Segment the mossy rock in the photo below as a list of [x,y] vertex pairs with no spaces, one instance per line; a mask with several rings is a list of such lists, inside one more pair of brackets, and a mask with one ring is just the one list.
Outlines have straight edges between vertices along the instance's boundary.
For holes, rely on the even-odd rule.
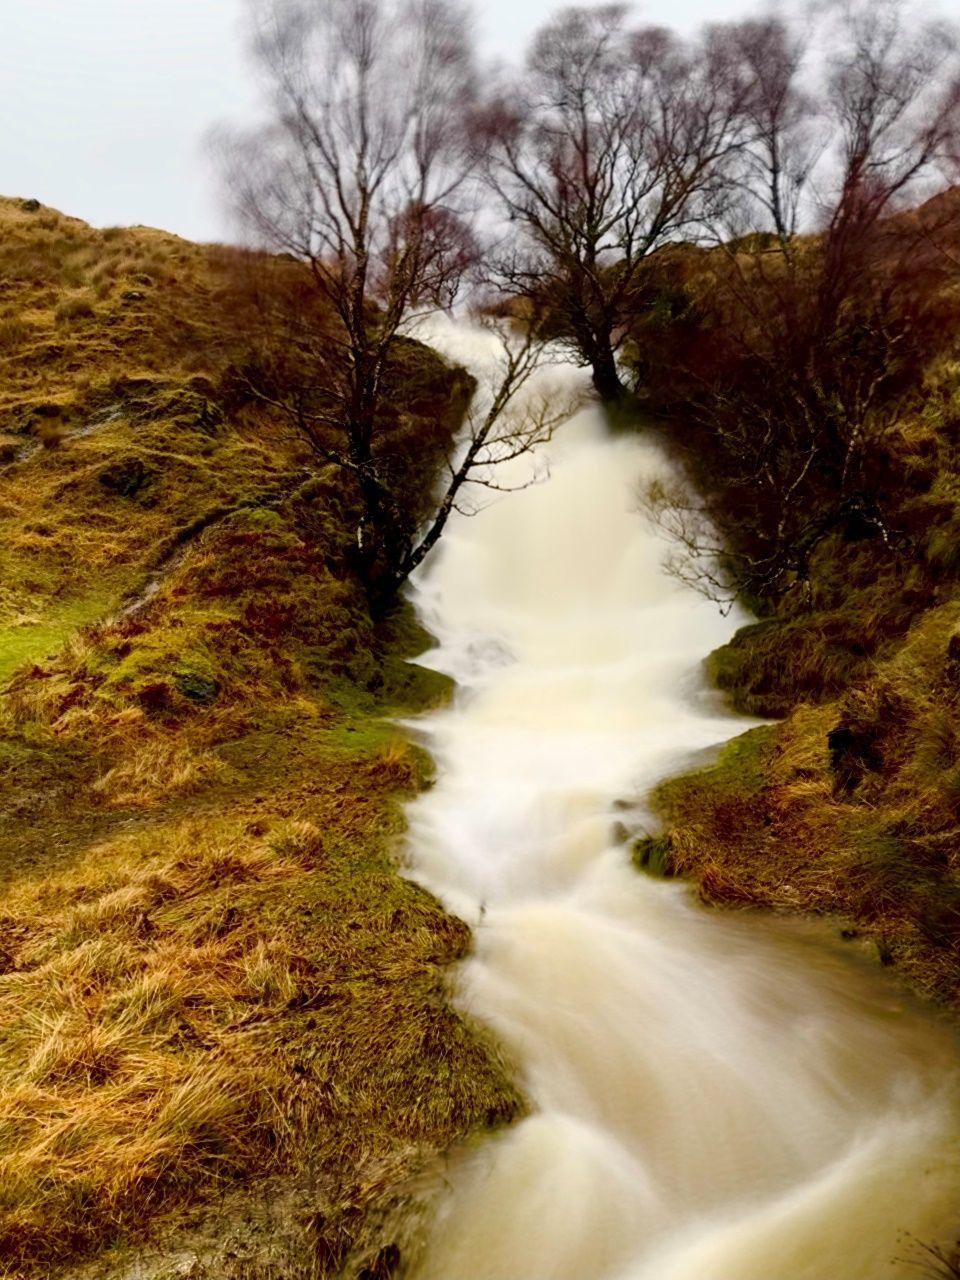
[[852,610],[849,615],[836,612],[802,616],[795,619],[766,619],[741,628],[732,639],[709,655],[704,664],[709,681],[730,696],[733,707],[740,713],[768,718],[785,717],[801,700],[818,704],[837,696],[868,668],[875,646]]
[[765,783],[770,750],[775,741],[776,726],[758,726],[743,733],[725,743],[714,761],[706,766],[661,782],[654,790],[652,800],[654,812],[672,823],[681,815],[695,812],[703,805],[704,788],[712,795],[744,799],[756,793]]
[[245,527],[255,530],[267,530],[283,534],[285,541],[281,546],[293,547],[299,545],[300,540],[289,528],[284,518],[274,507],[262,506],[247,507],[234,516],[230,522],[230,526]]
[[216,701],[220,691],[220,685],[218,681],[211,677],[193,670],[179,670],[174,676],[176,686],[181,695],[197,705],[210,705]]
[[657,879],[670,878],[675,874],[673,859],[672,841],[669,835],[652,836],[646,835],[634,840],[631,855],[631,860],[636,869]]
[[208,396],[195,389],[183,388],[175,391],[158,403],[153,410],[151,416],[173,418],[183,425],[208,435],[215,435],[223,424],[224,416],[220,407]]

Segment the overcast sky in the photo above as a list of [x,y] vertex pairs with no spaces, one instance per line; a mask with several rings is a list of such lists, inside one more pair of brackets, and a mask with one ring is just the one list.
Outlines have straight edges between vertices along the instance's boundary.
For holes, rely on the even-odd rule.
[[[254,93],[243,55],[241,19],[243,0],[0,0],[0,93],[8,108],[0,138],[0,194],[34,198],[98,225],[145,223],[197,239],[223,238],[227,232],[202,140],[210,125],[249,118],[254,109]],[[483,52],[493,57],[519,56],[528,35],[557,5],[548,0],[482,0],[474,6]],[[750,0],[649,0],[635,10],[644,20],[689,29],[706,20],[722,20],[751,10]]]

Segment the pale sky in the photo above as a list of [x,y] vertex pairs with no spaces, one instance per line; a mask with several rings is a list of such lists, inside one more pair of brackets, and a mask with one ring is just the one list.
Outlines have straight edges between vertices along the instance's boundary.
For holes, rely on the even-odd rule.
[[[217,239],[229,236],[203,140],[211,125],[250,118],[256,99],[242,41],[242,0],[0,0],[0,95],[7,108],[0,133],[0,194],[33,198],[99,226],[144,223],[197,239]],[[492,57],[519,57],[530,33],[558,6],[549,0],[479,0],[474,6],[482,53]],[[634,9],[639,19],[689,30],[705,21],[724,20],[751,12],[752,0],[648,0]]]

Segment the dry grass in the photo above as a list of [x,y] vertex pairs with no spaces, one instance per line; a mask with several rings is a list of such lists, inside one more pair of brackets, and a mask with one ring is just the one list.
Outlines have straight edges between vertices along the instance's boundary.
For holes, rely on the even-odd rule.
[[[723,905],[753,905],[842,916],[849,932],[869,938],[882,962],[895,965],[923,996],[955,1004],[960,1000],[960,685],[951,639],[960,618],[959,606],[949,604],[922,617],[896,653],[834,703],[796,709],[782,725],[753,731],[731,744],[712,768],[665,784],[656,798],[670,828],[671,867],[698,878],[705,899]],[[839,728],[844,750],[831,754],[827,735]]]
[[[229,323],[229,255],[142,228],[110,234],[47,210],[29,213],[16,201],[0,201],[0,429],[8,441],[6,471],[0,473],[0,575],[5,588],[44,613],[75,602],[79,582],[87,595],[95,582],[102,597],[101,613],[135,587],[163,547],[201,513],[278,492],[303,461],[296,445],[268,421],[238,412],[228,431],[218,433],[222,379],[233,353]],[[36,637],[40,656],[45,639],[41,628]],[[5,638],[0,629],[0,664]]]
[[56,322],[60,324],[68,324],[81,320],[92,319],[96,314],[96,295],[91,291],[84,290],[67,296],[57,306],[54,313]]
[[93,785],[94,793],[116,808],[152,807],[160,801],[195,793],[212,781],[228,781],[231,773],[222,759],[212,750],[197,749],[161,737],[136,743],[126,757],[99,777]]
[[[347,562],[351,517],[335,473],[302,482],[303,454],[282,427],[230,398],[229,256],[144,229],[97,231],[54,212],[0,200],[0,426],[7,464],[0,472],[0,1208],[0,1274],[52,1276],[86,1257],[98,1279],[149,1237],[158,1253],[193,1230],[187,1208],[207,1205],[205,1258],[226,1258],[220,1194],[253,1204],[258,1185],[298,1190],[243,1267],[235,1256],[208,1274],[334,1276],[354,1257],[357,1271],[392,1266],[410,1228],[411,1182],[434,1156],[475,1128],[507,1121],[522,1105],[494,1050],[447,1005],[444,969],[470,945],[466,928],[397,874],[393,856],[403,828],[401,805],[428,777],[427,763],[382,717],[425,707],[444,695],[445,681],[401,660],[418,638],[405,614],[375,628]],[[393,375],[407,426],[426,424],[405,446],[409,466],[428,468],[440,437],[444,387],[456,399],[456,378],[435,361],[430,394],[423,396],[423,354],[406,350]],[[120,611],[160,567],[158,589],[133,613]],[[290,1235],[297,1255],[272,1246]]]
[[6,315],[0,322],[0,351],[14,349],[22,345],[29,336],[29,326],[17,315]]
[[463,953],[468,934],[423,894],[398,880],[381,858],[361,874],[337,841],[311,822],[218,820],[173,822],[99,847],[67,874],[11,889],[0,906],[0,1187],[0,1255],[7,1264],[47,1274],[51,1263],[135,1229],[171,1199],[255,1172],[261,1176],[302,1163],[338,1171],[405,1150],[408,1176],[427,1149],[442,1148],[492,1108],[506,1118],[516,1101],[443,1001],[440,965]]
[[[818,543],[800,580],[751,603],[761,619],[708,658],[707,672],[741,712],[783,718],[783,724],[750,733],[729,746],[713,767],[663,785],[657,798],[669,830],[668,868],[698,878],[704,898],[717,904],[834,914],[885,963],[895,965],[920,994],[957,1006],[960,996],[960,707],[960,520],[960,335],[956,276],[942,277],[919,260],[911,264],[910,282],[917,304],[935,302],[939,322],[918,360],[898,369],[904,384],[875,412],[885,428],[860,482],[868,507],[874,498],[886,522],[886,537],[868,523],[842,522]],[[705,305],[663,325],[651,386],[671,370],[661,389],[682,424],[684,392],[663,355],[675,341],[690,357],[724,361],[710,340],[724,305],[712,274],[711,253],[680,250],[663,264],[664,302],[672,287]],[[689,426],[687,461],[714,497],[712,511],[735,547],[751,537],[749,492],[717,489],[724,463],[722,439]],[[736,363],[719,369],[717,387],[736,384]],[[816,525],[816,493],[803,517]],[[905,224],[926,216],[922,213],[902,215]]]
[[[430,1158],[476,1126],[506,1121],[521,1105],[495,1055],[445,1003],[443,969],[469,945],[467,929],[397,874],[391,857],[403,825],[398,803],[424,783],[425,759],[379,718],[383,708],[411,709],[441,695],[442,682],[391,655],[403,632],[375,637],[332,579],[302,575],[295,544],[270,521],[252,560],[273,579],[273,595],[249,572],[244,582],[262,606],[259,632],[250,627],[247,595],[232,578],[231,540],[250,536],[242,522],[185,558],[142,618],[88,631],[51,662],[18,675],[6,697],[15,784],[24,804],[41,804],[32,830],[53,840],[26,876],[13,874],[0,906],[0,1259],[23,1273],[48,1274],[67,1259],[140,1238],[161,1211],[270,1173],[307,1181],[316,1206],[306,1237],[318,1275],[337,1275],[348,1254],[376,1256],[401,1230],[403,1187]],[[347,661],[328,629],[352,617],[369,647]],[[21,813],[14,805],[9,826],[0,821],[0,855],[15,873]],[[348,675],[355,663],[380,673],[377,697]],[[77,781],[49,805],[34,798],[66,773]]]

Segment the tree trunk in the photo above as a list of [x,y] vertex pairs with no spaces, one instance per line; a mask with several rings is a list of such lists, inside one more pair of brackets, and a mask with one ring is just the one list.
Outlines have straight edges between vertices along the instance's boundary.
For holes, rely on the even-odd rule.
[[572,308],[571,327],[581,356],[591,366],[593,387],[604,402],[613,403],[624,397],[625,390],[618,373],[611,334],[605,322],[599,325],[580,307]]
[[602,339],[595,344],[595,349],[590,360],[594,388],[604,402],[616,402],[624,396],[625,389],[620,379],[612,347],[608,339]]

